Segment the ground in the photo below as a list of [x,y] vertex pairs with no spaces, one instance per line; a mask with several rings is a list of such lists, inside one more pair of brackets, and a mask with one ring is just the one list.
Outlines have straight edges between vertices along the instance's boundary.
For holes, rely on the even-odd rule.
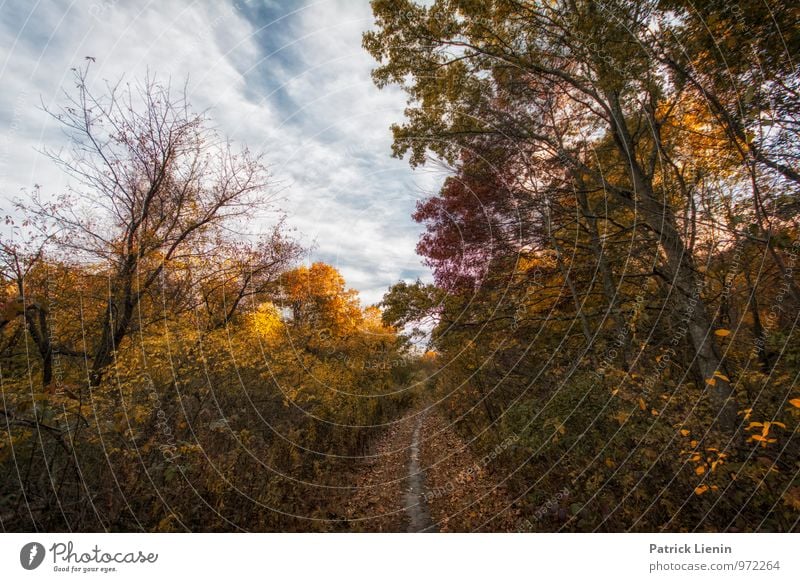
[[407,531],[452,532],[487,531],[519,531],[518,515],[511,496],[501,483],[502,478],[494,474],[489,466],[471,452],[466,443],[441,416],[434,412],[417,411],[391,427],[376,444],[373,454],[363,462],[356,474],[354,482],[357,488],[348,499],[346,513],[351,531],[403,532]]

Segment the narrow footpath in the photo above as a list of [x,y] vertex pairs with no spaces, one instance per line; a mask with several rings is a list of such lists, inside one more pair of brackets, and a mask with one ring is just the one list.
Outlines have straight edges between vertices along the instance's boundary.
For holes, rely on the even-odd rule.
[[425,416],[424,412],[417,419],[412,436],[410,447],[410,458],[408,466],[407,488],[404,497],[404,507],[408,520],[407,532],[434,532],[438,531],[431,518],[427,503],[427,492],[425,488],[425,476],[420,466],[419,456],[420,450],[420,433]]
[[481,531],[518,531],[517,513],[505,488],[499,483],[502,479],[491,466],[484,466],[449,425],[435,411],[411,416],[392,426],[376,444],[374,454],[364,461],[354,478],[356,488],[348,499],[346,511],[350,531],[381,532],[458,532]]

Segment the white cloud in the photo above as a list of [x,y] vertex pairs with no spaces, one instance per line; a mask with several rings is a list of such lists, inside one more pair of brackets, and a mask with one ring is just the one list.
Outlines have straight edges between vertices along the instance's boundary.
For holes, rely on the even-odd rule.
[[0,188],[5,198],[38,182],[46,193],[64,189],[65,177],[35,151],[39,145],[56,145],[64,138],[37,107],[39,95],[46,104],[57,98],[61,88],[70,88],[70,67],[81,65],[88,54],[98,59],[91,72],[95,79],[141,78],[148,70],[181,84],[188,74],[190,99],[197,108],[211,108],[211,115],[223,133],[257,151],[264,151],[277,182],[283,184],[290,224],[299,228],[306,242],[316,241],[315,258],[333,262],[369,304],[380,299],[384,289],[406,273],[426,273],[414,251],[420,227],[409,218],[421,190],[431,192],[442,179],[437,173],[412,173],[405,162],[390,158],[390,123],[401,120],[405,97],[396,89],[376,90],[369,76],[373,63],[360,45],[362,32],[373,23],[368,4],[341,0],[314,2],[304,7],[287,8],[253,0],[237,5],[212,0],[140,4],[113,0],[49,1],[30,6],[22,0],[4,4],[0,37],[3,46],[13,47],[0,69],[4,90],[0,95],[0,121],[10,130],[0,148]]

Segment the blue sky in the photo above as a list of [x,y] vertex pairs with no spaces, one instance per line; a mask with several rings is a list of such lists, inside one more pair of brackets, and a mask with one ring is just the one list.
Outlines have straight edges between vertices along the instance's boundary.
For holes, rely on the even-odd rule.
[[60,91],[71,86],[70,67],[82,65],[87,54],[97,58],[91,73],[96,79],[141,78],[147,71],[182,82],[188,76],[190,98],[196,109],[207,109],[223,134],[255,151],[263,151],[284,199],[281,205],[303,242],[314,249],[310,260],[322,260],[339,267],[350,286],[360,290],[364,304],[377,302],[387,287],[399,279],[428,278],[428,271],[413,251],[422,228],[409,218],[416,200],[436,190],[443,177],[439,170],[411,170],[405,161],[390,158],[390,123],[401,120],[406,97],[395,87],[378,91],[368,77],[374,61],[361,47],[361,33],[373,25],[367,0],[331,0],[300,2],[265,0],[163,0],[159,2],[131,2],[124,0],[47,1],[13,0],[0,3],[0,45],[7,49],[0,58],[0,128],[0,190],[4,214],[11,212],[10,199],[37,182],[45,194],[56,194],[68,186],[67,180],[53,164],[36,152],[43,146],[59,147],[65,138],[38,107],[40,102],[58,103]]

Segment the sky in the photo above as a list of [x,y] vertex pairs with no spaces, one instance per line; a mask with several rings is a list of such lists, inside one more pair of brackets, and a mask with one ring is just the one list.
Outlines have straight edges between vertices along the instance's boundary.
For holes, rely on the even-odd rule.
[[401,121],[406,96],[396,87],[379,90],[370,81],[374,60],[361,48],[361,33],[374,25],[367,0],[330,0],[295,2],[288,0],[165,0],[149,2],[122,0],[0,0],[0,130],[0,193],[3,215],[13,213],[11,201],[38,184],[44,196],[56,195],[69,186],[68,178],[39,151],[63,147],[67,139],[40,107],[62,103],[62,91],[72,88],[72,68],[87,64],[86,56],[95,57],[89,74],[97,79],[140,81],[148,71],[161,79],[188,80],[188,95],[195,110],[208,110],[218,130],[236,143],[264,153],[290,226],[311,252],[309,261],[323,260],[339,268],[350,287],[360,291],[363,304],[377,303],[388,287],[398,280],[431,279],[414,249],[422,228],[411,219],[416,200],[436,192],[444,176],[436,169],[411,170],[406,161],[392,158],[390,124]]

